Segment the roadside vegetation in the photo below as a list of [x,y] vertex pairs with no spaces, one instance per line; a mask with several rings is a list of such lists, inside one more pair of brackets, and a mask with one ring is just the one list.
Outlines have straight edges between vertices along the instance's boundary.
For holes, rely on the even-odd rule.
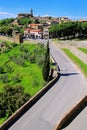
[[87,64],[86,64],[77,57],[72,53],[71,53],[69,49],[63,48],[63,50],[70,58],[72,60],[77,64],[86,77],[87,77]]
[[45,56],[44,64],[43,65],[42,74],[45,81],[49,81],[49,77],[50,67],[50,51],[49,46],[49,42],[48,40],[47,44]]
[[[13,30],[17,30],[18,31],[22,34],[24,33],[24,29],[28,27],[28,24],[33,23],[40,23],[37,19],[33,20],[32,18],[28,19],[30,18],[6,18],[8,19],[4,19],[0,20],[0,35],[9,36],[7,37],[12,37],[12,34]],[[17,22],[17,24],[14,24],[14,22]]]
[[87,48],[78,48],[78,49],[87,54]]
[[[12,18],[8,18],[6,19],[0,20],[0,34],[3,35],[7,36],[12,37],[12,31],[14,30],[18,30],[22,35],[24,31],[24,27],[25,29],[27,27],[30,22],[31,24],[31,20],[28,18],[24,18],[16,19]],[[18,23],[18,25],[14,25],[13,22],[16,20]]]
[[73,22],[68,22],[64,23],[62,20],[62,23],[56,25],[52,25],[49,30],[50,34],[51,39],[52,38],[65,39],[65,40],[68,39],[72,39],[76,38],[83,39],[87,38],[87,22],[81,22],[77,21]]
[[43,44],[40,43],[36,44],[20,44],[4,42],[4,46],[0,51],[0,123],[1,123],[5,120],[11,115],[21,106],[34,95],[47,83],[43,78],[42,74],[42,70],[45,58],[46,48]]

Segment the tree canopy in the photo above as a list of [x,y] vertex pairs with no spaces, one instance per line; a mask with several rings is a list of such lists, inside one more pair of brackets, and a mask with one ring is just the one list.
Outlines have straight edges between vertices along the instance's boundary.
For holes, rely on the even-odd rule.
[[70,22],[63,23],[63,22],[60,24],[55,25],[51,26],[50,30],[49,28],[50,36],[50,37],[55,38],[61,38],[61,37],[65,39],[68,39],[77,38],[75,37],[80,38],[87,38],[87,22],[72,21]]
[[18,21],[19,25],[26,25],[31,23],[31,20],[28,18],[22,18],[18,19]]
[[0,26],[4,26],[3,25],[5,26],[13,22],[14,20],[14,18],[8,18],[6,19],[0,20]]
[[13,87],[9,86],[5,86],[4,88],[4,92],[2,93],[0,93],[0,118],[8,116],[7,117],[11,116],[18,108],[20,108],[28,99],[29,101],[30,95],[28,94],[24,94],[24,91],[23,87],[19,86]]

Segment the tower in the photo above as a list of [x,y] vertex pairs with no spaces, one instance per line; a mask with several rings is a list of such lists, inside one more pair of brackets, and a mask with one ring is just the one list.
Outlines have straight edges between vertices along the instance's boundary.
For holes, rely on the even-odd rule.
[[32,17],[33,15],[33,10],[31,8],[30,13]]
[[13,36],[13,41],[16,43],[23,43],[23,39],[22,35],[17,31],[15,30],[14,29],[12,34]]

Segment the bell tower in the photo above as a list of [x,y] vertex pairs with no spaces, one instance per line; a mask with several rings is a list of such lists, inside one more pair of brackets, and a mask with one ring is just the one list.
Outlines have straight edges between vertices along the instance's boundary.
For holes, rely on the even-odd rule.
[[30,13],[33,18],[33,10],[31,8]]

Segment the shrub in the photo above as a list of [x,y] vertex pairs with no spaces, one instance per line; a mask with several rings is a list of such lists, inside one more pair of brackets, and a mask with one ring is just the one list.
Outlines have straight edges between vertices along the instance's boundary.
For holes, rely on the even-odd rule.
[[30,95],[28,94],[24,94],[24,90],[22,86],[18,86],[14,87],[10,86],[6,86],[4,87],[4,91],[1,95],[0,93],[0,118],[8,116],[9,117],[10,116],[20,107],[28,100],[30,99]]
[[41,55],[37,55],[36,60],[36,64],[37,62],[38,66],[42,67],[44,63],[44,60],[45,58],[43,54]]
[[35,87],[39,85],[39,83],[34,79],[32,82],[32,86]]
[[3,99],[3,93],[0,93],[0,118],[3,117],[7,116],[6,115],[5,107],[5,103]]
[[17,83],[21,82],[21,78],[23,78],[18,74],[16,74],[12,79],[12,81],[15,83]]
[[1,76],[0,79],[1,79],[3,83],[9,83],[9,79],[7,74],[5,74]]
[[26,53],[28,53],[28,49],[26,48],[25,48],[22,50]]
[[16,47],[17,45],[18,44],[13,42],[11,45],[13,46],[11,47]]
[[35,59],[35,54],[31,54],[29,58],[29,60],[31,63],[35,63],[36,62]]
[[0,67],[0,74],[3,74],[4,72],[4,68],[2,67]]
[[8,64],[6,64],[6,72],[11,73],[15,70],[12,68],[13,67]]

